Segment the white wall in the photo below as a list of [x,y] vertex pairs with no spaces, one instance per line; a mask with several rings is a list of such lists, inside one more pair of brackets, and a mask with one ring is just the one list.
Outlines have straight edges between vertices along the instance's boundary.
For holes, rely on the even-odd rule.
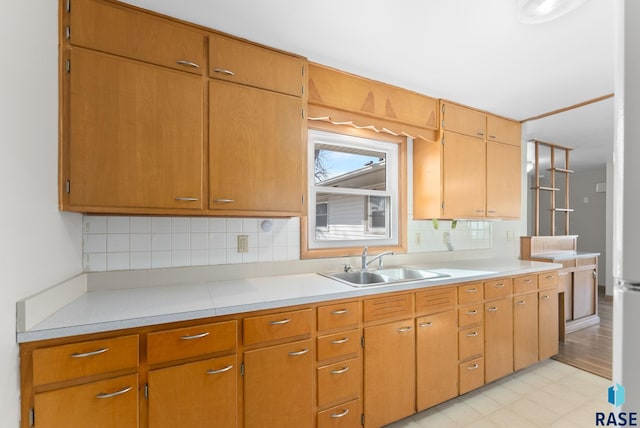
[[16,301],[33,294],[81,271],[81,215],[58,213],[57,205],[57,1],[2,1],[0,5],[0,44],[2,75],[0,82],[0,180],[3,190],[0,214],[2,233],[0,241],[0,377],[0,427],[19,427],[19,373],[18,347],[16,343]]

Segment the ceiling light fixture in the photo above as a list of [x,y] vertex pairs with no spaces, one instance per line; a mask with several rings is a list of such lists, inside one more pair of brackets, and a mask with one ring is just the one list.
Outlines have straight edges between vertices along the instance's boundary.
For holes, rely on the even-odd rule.
[[588,0],[519,0],[519,7],[520,21],[527,24],[535,24],[547,22],[560,17],[578,8]]

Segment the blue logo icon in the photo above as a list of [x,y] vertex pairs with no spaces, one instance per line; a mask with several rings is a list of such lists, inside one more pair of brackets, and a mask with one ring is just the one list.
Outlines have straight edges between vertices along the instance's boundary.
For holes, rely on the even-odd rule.
[[616,407],[621,406],[625,401],[625,388],[621,385],[616,383],[615,385],[608,388],[608,402]]

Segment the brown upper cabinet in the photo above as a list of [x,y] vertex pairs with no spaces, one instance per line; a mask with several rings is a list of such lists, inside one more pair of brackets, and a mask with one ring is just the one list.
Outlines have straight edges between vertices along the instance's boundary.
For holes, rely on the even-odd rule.
[[74,0],[70,10],[62,1],[61,40],[61,71],[60,205],[63,210],[96,213],[277,216],[293,216],[302,214],[305,185],[304,91],[306,59],[288,54],[116,2],[101,0]]

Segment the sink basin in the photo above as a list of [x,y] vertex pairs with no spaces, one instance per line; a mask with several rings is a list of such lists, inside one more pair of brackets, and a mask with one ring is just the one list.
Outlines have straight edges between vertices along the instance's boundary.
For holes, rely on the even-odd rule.
[[337,280],[354,287],[361,287],[417,281],[422,281],[448,277],[448,274],[441,273],[427,270],[410,268],[398,267],[400,268],[387,268],[375,270],[362,270],[345,272],[319,273],[322,275]]

